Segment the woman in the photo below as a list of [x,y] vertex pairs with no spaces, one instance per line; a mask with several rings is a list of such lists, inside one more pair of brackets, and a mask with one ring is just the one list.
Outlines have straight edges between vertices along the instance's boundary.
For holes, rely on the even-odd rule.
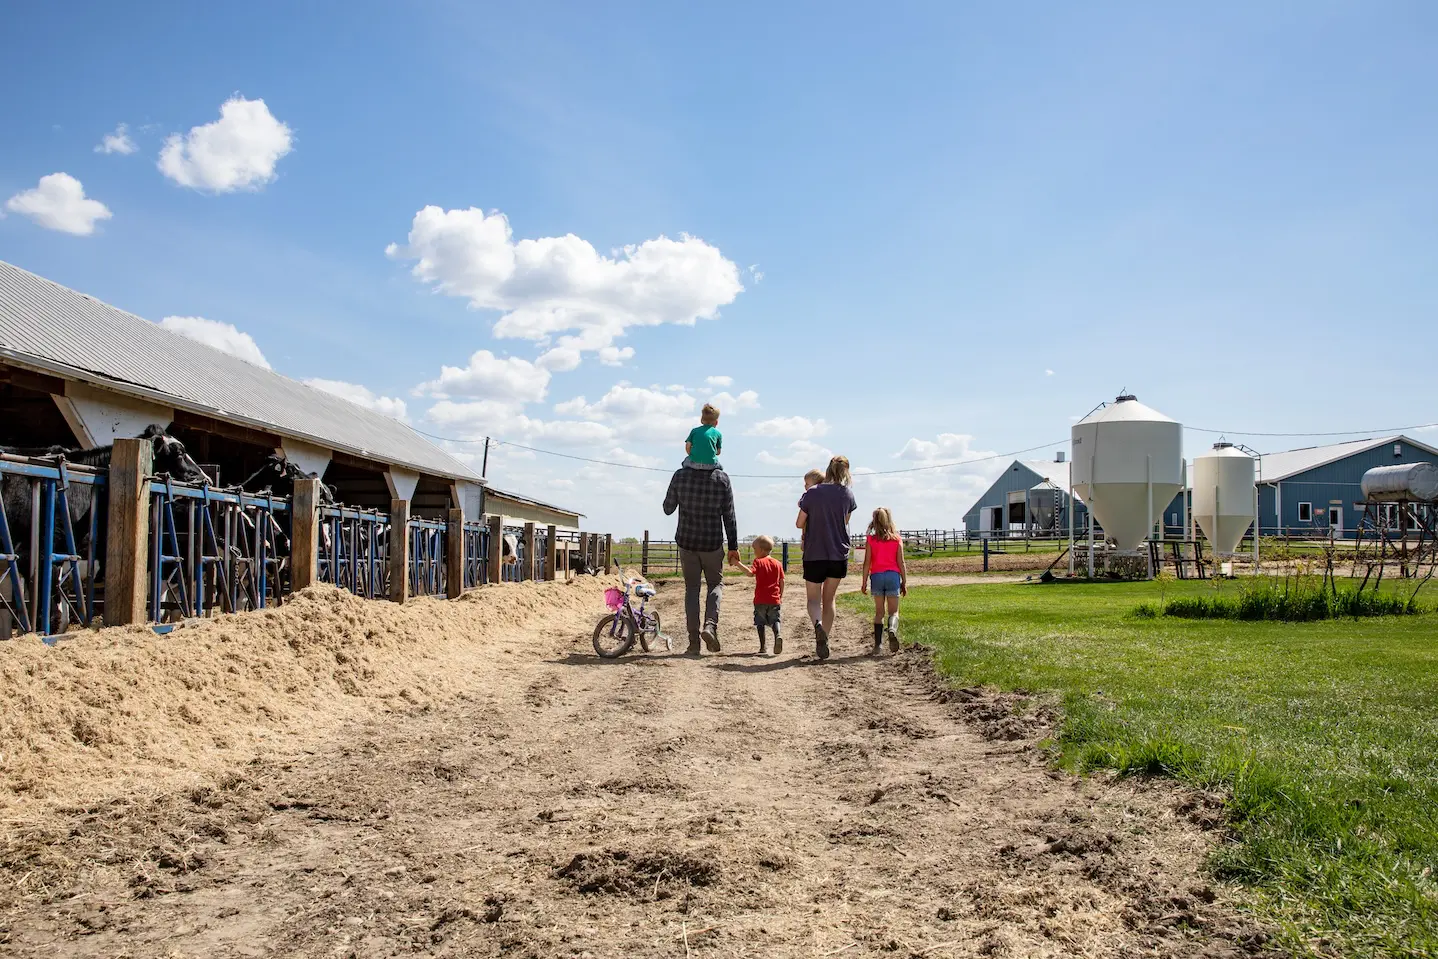
[[872,593],[874,604],[873,637],[872,655],[880,654],[882,638],[887,634],[890,653],[899,651],[897,631],[900,597],[907,595],[907,574],[902,540],[887,508],[879,507],[874,510],[866,535],[865,556],[861,572],[861,592]]
[[796,527],[804,532],[803,575],[806,587],[808,614],[814,624],[817,659],[824,660],[829,657],[828,637],[836,616],[835,599],[840,582],[846,577],[850,549],[849,520],[857,505],[849,486],[851,481],[850,466],[846,457],[835,455],[828,464],[823,482],[808,489],[800,499]]

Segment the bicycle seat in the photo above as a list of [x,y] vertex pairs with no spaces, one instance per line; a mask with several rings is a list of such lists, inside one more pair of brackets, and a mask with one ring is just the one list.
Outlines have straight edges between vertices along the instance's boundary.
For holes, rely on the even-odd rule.
[[656,591],[653,586],[646,584],[636,584],[634,589],[635,595],[644,598],[654,597]]

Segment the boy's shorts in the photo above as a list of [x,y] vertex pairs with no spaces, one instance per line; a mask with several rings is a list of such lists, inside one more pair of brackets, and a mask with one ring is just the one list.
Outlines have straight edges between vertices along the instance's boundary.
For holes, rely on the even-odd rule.
[[897,571],[870,573],[870,592],[874,597],[895,596],[900,596],[901,578]]
[[771,626],[776,628],[780,625],[781,617],[781,607],[777,604],[756,604],[754,606],[754,626],[759,627]]

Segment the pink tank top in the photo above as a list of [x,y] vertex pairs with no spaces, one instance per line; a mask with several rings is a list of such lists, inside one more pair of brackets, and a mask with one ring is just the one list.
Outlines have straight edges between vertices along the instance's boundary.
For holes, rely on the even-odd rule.
[[901,546],[900,539],[881,540],[869,535],[867,539],[867,547],[869,559],[869,573],[898,572],[900,568],[898,559]]

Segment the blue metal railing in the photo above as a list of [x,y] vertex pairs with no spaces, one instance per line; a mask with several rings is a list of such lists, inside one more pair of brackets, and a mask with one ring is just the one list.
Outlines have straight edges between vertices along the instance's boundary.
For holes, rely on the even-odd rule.
[[389,514],[379,511],[337,507],[321,507],[318,552],[318,577],[321,582],[332,584],[359,596],[373,599],[388,597],[388,549],[391,524]]
[[488,524],[480,522],[466,522],[462,528],[465,541],[465,562],[462,581],[464,589],[472,588],[488,583],[488,564],[490,537]]
[[66,630],[71,623],[89,624],[97,613],[96,584],[104,551],[105,511],[107,500],[107,474],[72,469],[62,460],[51,463],[35,460],[0,459],[0,488],[3,492],[3,506],[0,510],[0,634],[36,632],[45,635]]
[[168,478],[150,481],[150,518],[148,618],[153,622],[204,616],[208,611],[237,612],[280,604],[289,589],[288,575],[290,554],[289,501],[285,498],[175,483]]
[[446,554],[447,532],[447,522],[415,518],[411,518],[408,523],[409,545],[409,586],[412,595],[445,596],[446,590],[447,558]]

